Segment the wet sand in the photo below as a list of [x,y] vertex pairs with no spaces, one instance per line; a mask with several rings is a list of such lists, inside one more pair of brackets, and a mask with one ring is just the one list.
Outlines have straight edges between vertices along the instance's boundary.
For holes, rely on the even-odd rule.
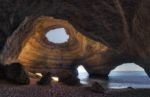
[[40,86],[35,84],[36,82],[36,80],[32,80],[30,85],[25,85],[23,86],[11,84],[7,82],[1,81],[0,84],[0,97],[150,97],[150,89],[128,89],[106,90],[106,93],[103,94],[97,93],[92,92],[88,87],[84,86],[71,86],[63,85],[62,83],[52,82],[52,84],[47,86]]

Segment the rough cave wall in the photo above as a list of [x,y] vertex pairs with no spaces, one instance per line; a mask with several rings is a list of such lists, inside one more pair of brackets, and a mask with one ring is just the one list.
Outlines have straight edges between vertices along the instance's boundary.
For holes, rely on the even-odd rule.
[[[18,62],[23,64],[26,68],[28,71],[33,72],[42,72],[42,73],[50,71],[53,73],[57,72],[57,71],[62,69],[71,70],[76,70],[76,68],[73,68],[81,64],[83,64],[86,68],[90,74],[95,73],[99,74],[99,76],[103,72],[109,72],[104,70],[103,69],[101,65],[101,64],[105,62],[108,57],[104,57],[105,53],[109,50],[108,47],[99,42],[93,40],[76,31],[74,28],[68,21],[59,19],[55,19],[52,17],[46,17],[42,16],[35,19],[34,17],[30,17],[26,18],[16,31],[9,38],[3,51],[1,55],[1,59],[4,65],[5,64],[9,64],[14,62]],[[56,44],[49,42],[45,36],[45,35],[48,31],[60,27],[62,27],[66,29],[66,31],[70,37],[69,38],[68,42],[60,44]],[[21,29],[31,29],[27,31]],[[98,67],[99,68],[94,68],[94,67]]]
[[112,47],[117,48],[123,42],[122,38],[126,38],[124,36],[124,24],[122,18],[123,18],[120,11],[118,7],[118,2],[125,12],[124,13],[130,23],[126,22],[130,25],[130,34],[132,26],[132,21],[135,14],[134,14],[141,0],[102,0],[100,1],[84,0],[83,1],[77,0],[31,0],[33,1],[27,0],[1,0],[0,3],[3,6],[0,6],[1,11],[0,28],[3,35],[0,36],[5,36],[5,37],[2,42],[3,44],[5,39],[6,42],[7,37],[11,35],[13,32],[25,18],[27,16],[40,16],[42,15],[47,16],[51,16],[60,19],[68,20],[78,31],[94,39],[103,41],[103,42]]
[[[107,46],[107,47],[117,51],[117,54],[112,54],[112,51],[107,52],[106,55],[110,57],[104,65],[109,68],[110,65],[114,66],[119,63],[131,61],[136,63],[145,68],[146,72],[150,75],[150,66],[149,68],[150,60],[150,33],[149,29],[150,21],[149,17],[150,11],[150,1],[148,0],[95,0],[97,1],[89,0],[51,0],[1,0],[0,3],[0,31],[0,46],[1,52],[4,52],[3,48],[7,47],[8,37],[15,33],[17,29],[20,24],[24,20],[26,16],[34,16],[35,18],[42,15],[54,17],[58,19],[68,20],[75,28],[76,30],[93,39],[101,42]],[[27,32],[31,29],[21,29]],[[17,41],[18,43],[22,42],[20,37],[21,40]],[[116,58],[111,58],[112,55]],[[105,65],[109,63],[109,66]],[[115,61],[118,59],[118,62]],[[6,46],[4,47],[5,43]],[[10,55],[11,56],[14,54]]]
[[[25,67],[27,71],[33,72],[35,73],[39,72],[44,73],[50,71],[55,75],[56,74],[61,70],[68,70],[74,73],[75,73],[76,69],[77,66],[81,64],[84,66],[91,76],[96,76],[103,77],[108,75],[111,69],[115,68],[118,65],[126,61],[127,62],[133,61],[128,56],[120,54],[120,53],[113,49],[108,47],[100,42],[98,42],[87,37],[82,34],[75,29],[68,21],[60,19],[56,19],[52,17],[47,17],[43,16],[41,17],[27,17],[20,25],[15,31],[8,39],[3,51],[2,50],[1,57],[1,62],[4,64],[10,64],[16,62],[22,63]],[[57,28],[61,28],[59,27],[65,28],[68,35],[70,36],[68,42],[60,44],[55,44],[51,42],[48,41],[45,35],[48,31]]]

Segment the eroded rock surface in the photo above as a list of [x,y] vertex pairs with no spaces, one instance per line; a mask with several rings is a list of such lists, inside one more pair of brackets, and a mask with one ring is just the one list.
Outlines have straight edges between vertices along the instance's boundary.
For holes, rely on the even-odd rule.
[[11,63],[13,64],[5,65],[0,64],[0,79],[7,80],[12,83],[23,85],[31,83],[30,82],[29,77],[27,72],[25,71],[24,66],[20,65],[22,64],[16,63]]
[[91,91],[95,92],[96,93],[104,93],[105,91],[105,90],[98,82],[94,82],[91,87],[91,89],[90,87]]
[[[106,59],[110,57],[108,56],[104,57],[105,53],[110,49],[100,42],[95,41],[87,37],[76,31],[74,27],[67,21],[65,20],[57,19],[50,17],[40,17],[35,19],[34,17],[28,17],[13,34],[9,39],[8,38],[7,44],[2,53],[2,59],[3,63],[8,64],[15,61],[22,63],[26,68],[28,71],[33,72],[39,72],[43,73],[51,71],[54,74],[60,71],[61,70],[70,70],[77,69],[73,67],[83,64],[91,74],[95,72],[97,73],[97,75],[102,73],[103,72],[101,69],[100,64],[104,63]],[[55,44],[51,42],[48,41],[45,35],[48,31],[58,27],[62,27],[65,28],[67,33],[70,37],[68,41],[68,42],[60,44]],[[31,29],[27,31],[23,29],[25,29]],[[100,68],[95,68],[95,66],[97,66]]]
[[50,85],[51,83],[51,73],[49,72],[44,74],[43,74],[41,79],[39,79],[41,80],[36,83],[39,85]]
[[61,82],[68,85],[78,85],[80,83],[79,80],[74,74],[67,70],[62,70],[58,73],[59,81],[60,82]]
[[[24,64],[26,68],[30,71],[36,72],[40,70],[41,73],[46,70],[41,68],[54,68],[53,73],[58,68],[63,67],[63,69],[68,69],[73,71],[75,66],[73,66],[70,64],[76,65],[83,64],[89,73],[92,75],[107,76],[110,70],[121,64],[127,62],[133,62],[143,67],[149,76],[150,74],[150,31],[149,27],[150,23],[149,11],[150,1],[148,0],[96,0],[31,0],[1,0],[0,3],[3,6],[0,6],[0,37],[1,59],[1,63],[5,63],[10,64],[14,62],[20,62]],[[50,43],[43,37],[47,30],[52,29],[52,26],[55,27],[54,24],[64,27],[70,35],[72,37],[67,44],[60,46],[53,45]],[[39,16],[47,16],[49,17],[42,18]]]

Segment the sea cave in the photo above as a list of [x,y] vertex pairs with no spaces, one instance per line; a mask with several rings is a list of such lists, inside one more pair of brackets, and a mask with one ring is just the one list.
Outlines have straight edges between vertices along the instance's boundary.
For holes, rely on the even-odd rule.
[[[150,22],[150,0],[92,0],[45,0],[1,0],[0,3],[0,70],[0,77],[1,79],[20,86],[28,85],[22,88],[18,88],[23,91],[34,84],[35,88],[38,89],[37,85],[46,85],[50,87],[56,88],[56,92],[61,91],[61,85],[64,89],[63,83],[70,86],[81,85],[80,83],[82,78],[94,79],[101,79],[110,80],[114,71],[117,71],[121,64],[131,63],[122,68],[123,70],[132,71],[138,70],[137,66],[141,69],[148,78],[150,77],[150,28],[149,30]],[[90,88],[81,88],[84,92],[86,96],[88,90],[93,92],[100,92],[100,94],[96,95],[92,92],[90,97],[102,97],[106,93],[106,97],[112,97],[104,91],[108,89],[96,83],[90,83]],[[74,87],[70,90],[67,86],[67,93],[77,94],[79,94],[71,90],[75,89],[79,91],[80,87]],[[60,97],[60,94],[54,93],[52,97]],[[34,97],[25,91],[23,95],[29,94],[26,97]],[[127,89],[131,90],[134,88],[129,86]],[[72,97],[67,94],[66,93],[64,97]],[[15,91],[10,89],[8,90],[13,93]],[[83,95],[76,95],[79,97],[83,97]],[[132,67],[135,63],[137,67]],[[0,88],[0,93],[4,89]],[[115,96],[118,97],[125,97],[124,96]],[[82,75],[83,71],[85,75]],[[150,83],[147,83],[148,86]]]

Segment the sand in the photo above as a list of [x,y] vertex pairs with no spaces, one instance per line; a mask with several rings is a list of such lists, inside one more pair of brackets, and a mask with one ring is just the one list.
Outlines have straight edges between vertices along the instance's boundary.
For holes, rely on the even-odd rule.
[[62,83],[54,82],[53,81],[51,85],[44,86],[40,86],[35,84],[36,81],[34,80],[33,79],[30,85],[16,85],[8,83],[9,82],[0,81],[0,97],[150,97],[150,89],[126,89],[110,90],[106,90],[106,93],[103,94],[99,93],[95,93],[90,90],[90,89],[85,86],[81,85],[82,86],[71,86],[63,85]]

